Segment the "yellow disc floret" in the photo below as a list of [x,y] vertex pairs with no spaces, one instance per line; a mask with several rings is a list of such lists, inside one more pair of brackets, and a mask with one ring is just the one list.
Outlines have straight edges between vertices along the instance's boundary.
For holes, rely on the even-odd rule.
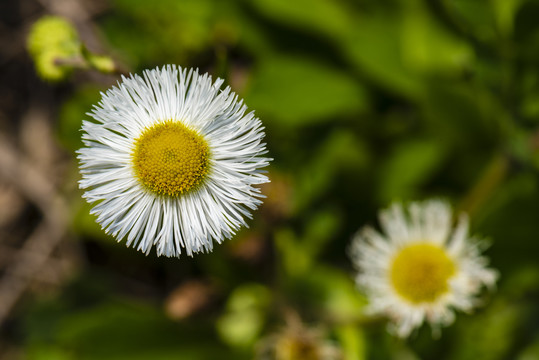
[[132,159],[136,175],[143,186],[155,194],[174,197],[184,194],[200,185],[209,171],[209,157],[210,153],[208,144],[202,136],[179,121],[168,120],[159,123],[145,130],[140,137],[135,140],[135,147],[132,155]]
[[436,245],[428,243],[415,243],[407,246],[401,249],[394,258],[390,271],[391,281],[398,294],[412,303],[428,303],[433,302],[440,296],[448,291],[448,281],[455,272],[455,265],[452,259],[450,259],[444,249]]

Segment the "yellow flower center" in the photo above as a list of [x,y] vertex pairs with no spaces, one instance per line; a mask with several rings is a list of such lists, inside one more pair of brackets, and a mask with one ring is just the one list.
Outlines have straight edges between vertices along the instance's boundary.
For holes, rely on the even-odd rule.
[[432,244],[426,243],[419,243],[406,246],[395,256],[390,271],[391,281],[398,294],[412,303],[428,303],[433,302],[441,295],[448,291],[448,280],[455,272],[455,264],[448,256],[444,249]]
[[139,138],[135,139],[135,148],[132,154],[132,159],[136,175],[144,187],[156,194],[174,197],[181,195],[195,188],[202,183],[209,170],[209,146],[203,137],[195,131],[189,128],[180,122],[171,120],[167,120],[146,129]]

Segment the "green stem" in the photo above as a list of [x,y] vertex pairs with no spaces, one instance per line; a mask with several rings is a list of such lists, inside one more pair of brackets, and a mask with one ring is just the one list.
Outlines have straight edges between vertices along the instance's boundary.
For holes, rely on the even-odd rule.
[[509,171],[509,158],[503,154],[496,154],[479,177],[479,179],[464,198],[458,207],[458,210],[468,213],[472,218],[503,181],[506,177]]

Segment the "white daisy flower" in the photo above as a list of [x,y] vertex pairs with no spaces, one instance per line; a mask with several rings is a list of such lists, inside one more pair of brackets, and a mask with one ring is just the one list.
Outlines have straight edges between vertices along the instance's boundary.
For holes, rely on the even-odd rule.
[[84,198],[91,203],[96,203],[91,212],[106,232],[147,254],[154,245],[158,255],[179,256],[184,248],[188,255],[202,251],[211,251],[214,240],[219,242],[232,237],[261,202],[260,189],[256,186],[269,181],[262,169],[272,160],[263,156],[266,152],[263,127],[259,119],[252,112],[246,113],[246,107],[228,87],[220,91],[223,80],[218,78],[214,83],[208,74],[200,75],[197,71],[169,65],[161,69],[145,70],[142,76],[132,75],[102,95],[101,101],[89,115],[95,120],[84,121],[82,126],[84,147],[78,151],[82,179],[79,184],[85,191]]
[[271,335],[261,339],[256,346],[256,352],[255,359],[260,360],[342,360],[343,356],[342,352],[335,342],[328,339],[322,328],[316,327],[307,327],[295,313],[287,313],[286,320],[286,326],[277,333]]
[[407,216],[400,204],[395,204],[380,213],[380,222],[385,235],[381,234],[370,227],[365,227],[353,239],[350,253],[353,263],[359,272],[356,278],[357,284],[366,294],[370,302],[366,310],[369,314],[384,314],[390,318],[389,330],[401,337],[406,337],[425,321],[430,324],[435,335],[439,334],[440,327],[450,325],[454,320],[454,310],[469,312],[480,303],[477,296],[484,285],[493,287],[499,275],[495,270],[487,268],[488,259],[480,255],[486,244],[468,236],[468,217],[462,214],[453,230],[451,207],[447,203],[435,200],[420,203],[413,203],[409,206]]

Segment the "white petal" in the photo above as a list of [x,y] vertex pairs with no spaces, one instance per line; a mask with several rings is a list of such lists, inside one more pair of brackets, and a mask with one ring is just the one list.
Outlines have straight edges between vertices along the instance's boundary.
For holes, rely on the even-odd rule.
[[[219,243],[233,236],[239,228],[246,225],[246,220],[261,203],[260,189],[255,186],[269,181],[262,169],[272,160],[263,156],[267,151],[263,142],[264,134],[261,122],[251,113],[246,113],[246,107],[228,87],[220,91],[223,80],[217,79],[214,83],[208,74],[200,75],[197,70],[188,70],[170,64],[160,69],[147,70],[140,76],[122,77],[121,83],[107,91],[89,114],[94,120],[82,122],[84,146],[78,153],[82,178],[78,184],[85,190],[84,198],[95,205],[91,211],[105,230],[119,240],[126,239],[126,244],[148,254],[155,245],[157,255],[178,256],[184,251],[189,255],[202,251],[212,251],[214,241]],[[132,155],[136,141],[145,129],[165,120],[179,121],[200,134],[208,143],[210,150],[210,171],[199,188],[175,198],[156,195],[143,188],[136,178],[132,163]]]

